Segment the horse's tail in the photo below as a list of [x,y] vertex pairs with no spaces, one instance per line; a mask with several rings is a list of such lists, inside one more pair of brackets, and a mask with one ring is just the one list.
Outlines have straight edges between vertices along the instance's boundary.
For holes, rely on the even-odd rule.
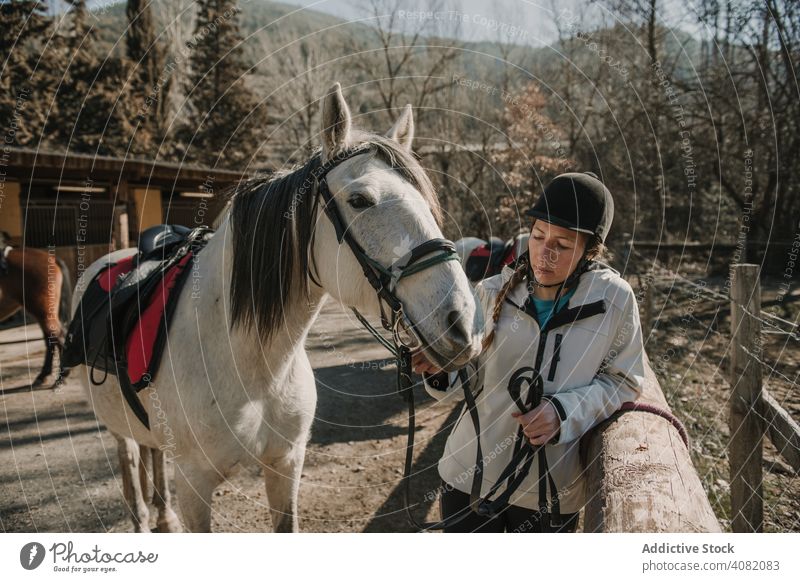
[[61,293],[59,307],[59,319],[63,326],[67,327],[72,318],[71,310],[72,306],[72,287],[70,270],[61,258],[56,258],[57,263],[62,273]]

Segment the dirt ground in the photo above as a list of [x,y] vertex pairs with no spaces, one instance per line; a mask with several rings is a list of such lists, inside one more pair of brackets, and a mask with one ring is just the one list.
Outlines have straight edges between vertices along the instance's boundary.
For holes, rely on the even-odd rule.
[[[301,530],[309,532],[396,532],[413,531],[405,516],[399,488],[406,446],[407,408],[396,392],[394,359],[350,315],[331,301],[325,308],[306,342],[318,383],[318,408],[303,472],[299,501]],[[133,532],[123,501],[115,439],[96,419],[77,380],[71,377],[61,389],[32,391],[21,387],[29,384],[37,373],[44,354],[44,341],[6,344],[16,340],[42,337],[36,325],[0,331],[0,527],[5,532]],[[417,411],[414,490],[416,519],[438,520],[438,507],[423,497],[439,484],[435,466],[458,409],[436,404],[418,384],[415,388]],[[213,502],[212,530],[229,532],[271,531],[271,525],[261,469],[246,467],[216,490]]]
[[[300,528],[307,532],[413,532],[405,516],[399,487],[405,451],[407,419],[405,405],[395,391],[395,365],[389,354],[370,337],[345,310],[329,302],[306,342],[318,383],[318,406],[300,489]],[[34,378],[43,359],[43,341],[6,344],[17,339],[42,337],[37,327],[29,326],[0,331],[0,527],[8,532],[133,531],[123,503],[115,440],[96,420],[75,378],[57,390],[32,391],[21,388]],[[713,304],[693,305],[691,293],[668,288],[666,300],[658,306],[659,322],[646,347],[669,403],[688,428],[693,442],[692,457],[723,529],[729,529],[730,515],[727,452],[727,361],[723,355],[729,325],[724,311],[717,313]],[[438,485],[436,463],[459,407],[436,405],[420,386],[415,387],[417,410],[416,459],[412,504],[417,519],[438,520],[438,507],[424,496]],[[214,495],[212,525],[214,532],[271,531],[268,506],[260,470],[245,468],[218,488]],[[765,439],[765,531],[800,531],[800,481]],[[783,377],[795,378],[800,361],[797,344],[786,343],[781,336],[767,335],[765,354]],[[767,374],[766,385],[796,419],[800,413],[800,400],[795,383],[783,382],[779,375]],[[684,323],[691,304],[693,323]],[[660,356],[669,350],[671,357],[665,363]],[[780,313],[783,318],[794,319],[793,313]]]

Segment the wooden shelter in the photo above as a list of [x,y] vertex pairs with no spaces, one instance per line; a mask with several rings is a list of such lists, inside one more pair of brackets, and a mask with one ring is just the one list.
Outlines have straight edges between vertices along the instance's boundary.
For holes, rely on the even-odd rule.
[[116,158],[83,154],[46,152],[26,149],[2,148],[0,152],[0,229],[10,234],[12,244],[54,249],[71,270],[73,283],[84,268],[111,249],[135,245],[139,232],[152,225],[169,222],[190,226],[211,225],[224,206],[223,192],[247,176],[239,172],[133,158]]

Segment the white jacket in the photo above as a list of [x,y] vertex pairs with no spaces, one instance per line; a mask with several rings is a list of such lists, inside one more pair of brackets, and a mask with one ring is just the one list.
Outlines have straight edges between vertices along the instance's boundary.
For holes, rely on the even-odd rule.
[[[546,399],[551,400],[560,417],[560,432],[544,448],[550,472],[557,489],[561,514],[578,512],[585,503],[585,480],[579,457],[579,439],[585,432],[614,413],[623,402],[636,400],[641,393],[644,380],[644,352],[638,307],[633,290],[617,271],[597,261],[580,278],[574,294],[564,308],[548,324],[540,370]],[[496,325],[494,342],[467,366],[479,416],[484,467],[481,495],[485,495],[508,463],[513,453],[513,443],[519,424],[510,414],[518,410],[508,391],[508,379],[518,368],[535,365],[541,330],[535,318],[522,309],[528,294],[523,282],[509,292]],[[470,493],[476,457],[475,431],[466,404],[446,443],[445,451],[438,465],[439,474],[450,485],[466,493]],[[499,290],[512,274],[512,269],[506,266],[500,274],[480,282],[475,289],[484,309],[485,332],[489,334],[492,324],[491,313]],[[535,459],[526,478],[509,500],[510,504],[535,509],[539,507],[538,463]],[[426,392],[444,403],[463,399],[463,391],[453,371],[444,389],[433,387],[435,376],[424,376]],[[551,505],[552,493],[548,485],[547,504]],[[505,490],[502,486],[495,497]]]

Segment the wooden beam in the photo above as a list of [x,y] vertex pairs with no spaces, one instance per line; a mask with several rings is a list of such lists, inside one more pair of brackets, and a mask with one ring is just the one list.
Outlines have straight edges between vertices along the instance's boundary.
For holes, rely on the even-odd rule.
[[[614,415],[587,433],[581,441],[582,455],[587,473],[587,500],[584,517],[584,532],[720,532],[721,528],[708,500],[701,481],[692,463],[690,455],[676,428],[667,420],[652,413],[640,411],[625,411]],[[640,401],[670,410],[649,361],[645,361],[646,384]]]
[[792,419],[788,412],[764,389],[757,407],[757,411],[766,426],[767,433],[773,444],[781,455],[796,472],[800,473],[800,425]]
[[7,170],[8,176],[28,181],[54,180],[58,182],[85,181],[86,177],[91,177],[93,181],[115,183],[122,174],[128,182],[163,188],[167,190],[180,185],[195,189],[212,176],[220,190],[249,177],[249,173],[229,170],[134,158],[119,158],[59,152],[50,152],[20,148],[10,148]]

